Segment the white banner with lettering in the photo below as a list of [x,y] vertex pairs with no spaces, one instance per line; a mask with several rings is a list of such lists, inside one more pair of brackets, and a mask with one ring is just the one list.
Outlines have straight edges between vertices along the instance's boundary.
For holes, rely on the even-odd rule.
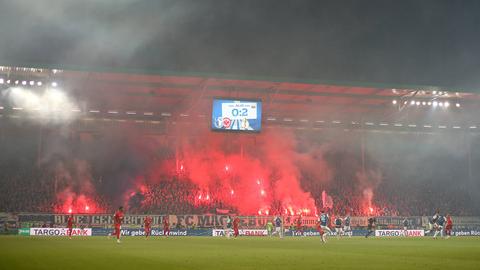
[[[240,229],[239,231],[239,235],[244,236],[268,236],[268,234],[267,230],[259,229]],[[225,236],[225,230],[221,229],[216,229],[212,230],[212,236]],[[233,235],[233,230],[230,231],[231,235]]]
[[376,230],[375,232],[375,236],[380,237],[399,237],[401,236],[406,237],[404,236],[413,237],[417,237],[424,236],[424,231],[422,230],[408,230],[405,232],[404,230]]
[[[68,228],[30,228],[30,235],[33,236],[68,236]],[[83,228],[85,229],[77,228],[73,228],[72,231],[72,236],[91,236],[92,234],[92,229],[90,228]]]

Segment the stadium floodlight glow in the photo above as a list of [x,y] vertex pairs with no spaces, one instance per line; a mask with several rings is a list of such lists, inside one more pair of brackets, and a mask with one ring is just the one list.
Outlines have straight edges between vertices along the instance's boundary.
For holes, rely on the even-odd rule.
[[17,86],[19,83],[19,81],[17,80],[14,82]]
[[397,100],[394,100],[393,99],[392,104],[396,105],[397,104]]
[[37,86],[42,86],[42,82],[40,81],[38,81],[37,84]]
[[433,91],[432,94],[435,95],[437,94],[437,91]]
[[433,107],[437,107],[438,105],[438,103],[439,102],[435,101],[432,103]]
[[450,103],[448,101],[444,103],[445,108],[446,107],[449,107],[450,105]]
[[443,102],[439,102],[438,104],[441,108],[442,106],[443,108],[444,104]]
[[428,102],[427,105],[431,106],[432,104],[432,102]]
[[52,82],[51,85],[53,87],[57,87],[58,85],[58,83],[56,82]]
[[0,84],[4,84],[4,79],[2,78],[0,78]]
[[415,105],[416,102],[413,100],[409,103],[412,105]]
[[456,107],[460,107],[460,104],[458,103],[456,103]]
[[7,80],[6,83],[9,84],[11,83],[11,80]]
[[33,81],[31,81],[29,82],[30,86],[32,86],[36,83]]
[[27,80],[26,82],[25,80],[20,83],[25,86],[26,84],[27,86]]
[[424,102],[423,100],[422,105],[424,105],[425,107],[426,103],[425,100]]
[[419,101],[417,101],[416,104],[418,106],[422,103]]

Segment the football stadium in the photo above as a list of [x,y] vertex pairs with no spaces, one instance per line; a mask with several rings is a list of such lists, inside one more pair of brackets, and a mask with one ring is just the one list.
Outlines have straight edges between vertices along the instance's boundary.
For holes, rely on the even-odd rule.
[[[348,8],[349,12],[397,12],[401,6],[411,13],[409,5],[375,7],[376,0],[361,8],[352,1],[323,1],[323,6],[311,1],[288,2],[274,7],[274,2],[239,4],[211,1],[150,1],[133,0],[77,3],[69,0],[55,6],[32,2],[0,4],[0,23],[18,26],[19,31],[7,30],[0,41],[0,269],[320,269],[325,268],[348,269],[480,269],[480,91],[478,51],[469,51],[471,44],[459,49],[442,51],[444,66],[421,75],[415,62],[395,78],[385,74],[400,73],[399,69],[366,64],[353,73],[362,74],[364,67],[376,76],[354,77],[351,69],[337,68],[334,76],[303,58],[304,65],[325,75],[278,67],[273,60],[268,64],[269,73],[249,54],[264,55],[267,51],[253,51],[227,40],[233,30],[245,39],[244,27],[251,26],[246,43],[266,42],[262,30],[269,21],[275,29],[281,25],[295,25],[284,30],[298,38],[313,34],[309,20],[293,23],[290,7],[314,18],[342,19],[320,12],[320,6],[333,10]],[[310,46],[298,45],[298,54],[284,55],[294,49],[272,44],[272,49],[282,53],[284,65],[316,52]],[[459,12],[465,18],[479,7],[463,8],[445,3],[437,6],[438,12]],[[214,68],[199,62],[211,57],[209,49],[216,50],[225,63],[213,57]],[[349,24],[355,33],[392,35]],[[458,20],[465,23],[456,38],[470,36],[470,20]],[[250,59],[253,66],[246,71],[231,59]],[[207,36],[193,30],[215,24],[216,28]],[[199,43],[191,37],[223,40],[221,44]],[[318,29],[337,33],[338,24],[326,23]],[[463,73],[474,74],[461,82],[446,77]],[[369,43],[354,49],[366,52],[377,45]],[[274,37],[291,44],[287,35],[270,33]],[[16,13],[31,18],[30,22],[17,21]],[[472,63],[476,70],[458,71]],[[428,26],[431,18],[422,16],[422,23]],[[433,31],[432,38],[444,36]],[[374,18],[369,27],[378,27]],[[383,53],[381,59],[394,59]]]

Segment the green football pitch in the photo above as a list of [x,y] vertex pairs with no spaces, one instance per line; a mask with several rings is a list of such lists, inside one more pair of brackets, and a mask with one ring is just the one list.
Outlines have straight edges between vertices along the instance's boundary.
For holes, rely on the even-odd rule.
[[142,237],[124,237],[120,245],[106,237],[92,237],[68,239],[60,238],[13,236],[0,236],[0,269],[139,269],[283,269],[449,269],[480,269],[480,237],[460,237],[448,239],[410,238],[330,238],[328,244],[322,244],[318,237],[294,238],[247,238],[231,239],[207,237],[179,237],[163,238],[155,237],[147,240]]

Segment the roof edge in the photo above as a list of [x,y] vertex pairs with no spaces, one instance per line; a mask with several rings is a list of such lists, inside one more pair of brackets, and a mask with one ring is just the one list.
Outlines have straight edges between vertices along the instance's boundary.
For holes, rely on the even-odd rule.
[[362,87],[389,89],[409,89],[436,90],[454,92],[460,92],[473,93],[477,94],[478,90],[468,89],[458,89],[452,90],[453,87],[438,86],[430,85],[418,85],[398,83],[381,83],[371,82],[349,81],[319,80],[321,79],[307,78],[279,77],[257,75],[247,75],[224,73],[198,72],[192,71],[179,71],[133,68],[92,67],[69,65],[57,65],[37,63],[13,63],[0,61],[0,65],[5,66],[34,68],[53,69],[60,69],[68,71],[90,72],[107,73],[115,73],[152,75],[171,76],[214,78],[224,79],[241,80],[267,81],[281,83],[299,83],[325,85],[341,86]]

